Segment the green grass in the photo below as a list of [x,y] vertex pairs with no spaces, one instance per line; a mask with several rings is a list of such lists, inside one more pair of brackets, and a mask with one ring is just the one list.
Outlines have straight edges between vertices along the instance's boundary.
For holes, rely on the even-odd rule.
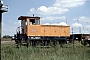
[[63,48],[59,47],[59,45],[58,45],[55,47],[48,47],[50,48],[44,47],[30,47],[28,48],[24,46],[21,46],[18,50],[18,47],[17,49],[15,44],[2,44],[1,47],[1,60],[90,60],[90,47],[85,47],[78,43],[73,44],[75,45],[72,44],[68,45],[65,44]]

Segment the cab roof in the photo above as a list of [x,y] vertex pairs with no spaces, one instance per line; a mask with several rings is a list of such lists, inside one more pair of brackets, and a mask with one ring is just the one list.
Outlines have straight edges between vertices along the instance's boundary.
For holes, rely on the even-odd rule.
[[35,16],[37,17],[31,16],[22,16],[18,17],[18,20],[27,20],[27,18],[32,19],[40,19],[40,17]]

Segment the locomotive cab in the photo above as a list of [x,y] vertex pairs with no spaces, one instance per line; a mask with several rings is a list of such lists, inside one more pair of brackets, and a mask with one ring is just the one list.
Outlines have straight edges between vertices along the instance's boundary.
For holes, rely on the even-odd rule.
[[25,16],[21,16],[17,19],[20,20],[21,20],[21,34],[27,34],[28,32],[28,27],[31,25],[40,25],[40,17],[33,17],[35,16],[31,17]]

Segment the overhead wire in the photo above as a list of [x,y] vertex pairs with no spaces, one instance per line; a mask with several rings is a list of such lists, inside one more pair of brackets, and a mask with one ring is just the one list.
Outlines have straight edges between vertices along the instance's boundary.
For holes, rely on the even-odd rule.
[[[69,20],[71,18],[76,16],[77,15],[78,15],[87,9],[88,9],[89,6],[90,8],[90,5],[89,5],[83,9],[78,13],[66,19],[66,23],[68,23],[67,20]],[[89,2],[90,2],[90,1],[89,0]],[[88,23],[88,22],[87,21],[87,23]],[[87,30],[88,30],[88,29],[87,28]]]
[[[66,24],[67,22],[68,24],[67,20],[68,20],[73,17],[76,17],[74,16],[81,14],[79,13],[83,13],[81,12],[86,10],[87,7],[87,10],[89,6],[90,8],[90,5],[89,5],[83,9],[78,13],[77,13],[74,15],[66,19]],[[89,2],[90,2],[90,1],[89,0]]]

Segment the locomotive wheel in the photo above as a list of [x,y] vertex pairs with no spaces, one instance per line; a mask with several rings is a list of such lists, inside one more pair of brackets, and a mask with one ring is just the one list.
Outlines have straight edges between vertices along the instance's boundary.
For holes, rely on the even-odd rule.
[[87,42],[85,40],[81,40],[81,44],[85,46],[87,45]]
[[86,40],[85,42],[84,40],[84,46],[88,45],[87,44]]
[[44,41],[42,40],[41,39],[40,46],[44,46]]
[[60,47],[64,48],[63,47],[63,41],[59,40],[61,41],[58,40],[58,41],[60,45]]
[[29,43],[27,43],[27,49],[29,47]]
[[18,44],[18,40],[15,40],[15,44]]
[[44,46],[48,45],[45,43],[47,43],[45,39],[44,41],[43,39],[42,44]]
[[84,45],[84,40],[81,40],[81,44]]
[[27,44],[27,48],[31,46],[33,46],[32,41],[28,41],[30,42],[27,42],[26,46]]
[[90,46],[90,40],[88,40],[89,48]]
[[31,40],[29,43],[29,46],[33,45],[32,44]]
[[46,46],[46,42],[45,40],[43,45]]
[[46,43],[47,46],[50,45],[50,40],[47,40],[47,45]]
[[32,42],[32,46],[36,46],[36,41],[34,39]]
[[89,42],[89,46],[90,48],[90,44]]
[[53,42],[54,47],[55,45],[56,47],[57,42],[55,39]]
[[21,41],[17,40],[14,42],[16,42],[16,46],[18,49],[20,45],[21,48],[21,43],[22,45]]

